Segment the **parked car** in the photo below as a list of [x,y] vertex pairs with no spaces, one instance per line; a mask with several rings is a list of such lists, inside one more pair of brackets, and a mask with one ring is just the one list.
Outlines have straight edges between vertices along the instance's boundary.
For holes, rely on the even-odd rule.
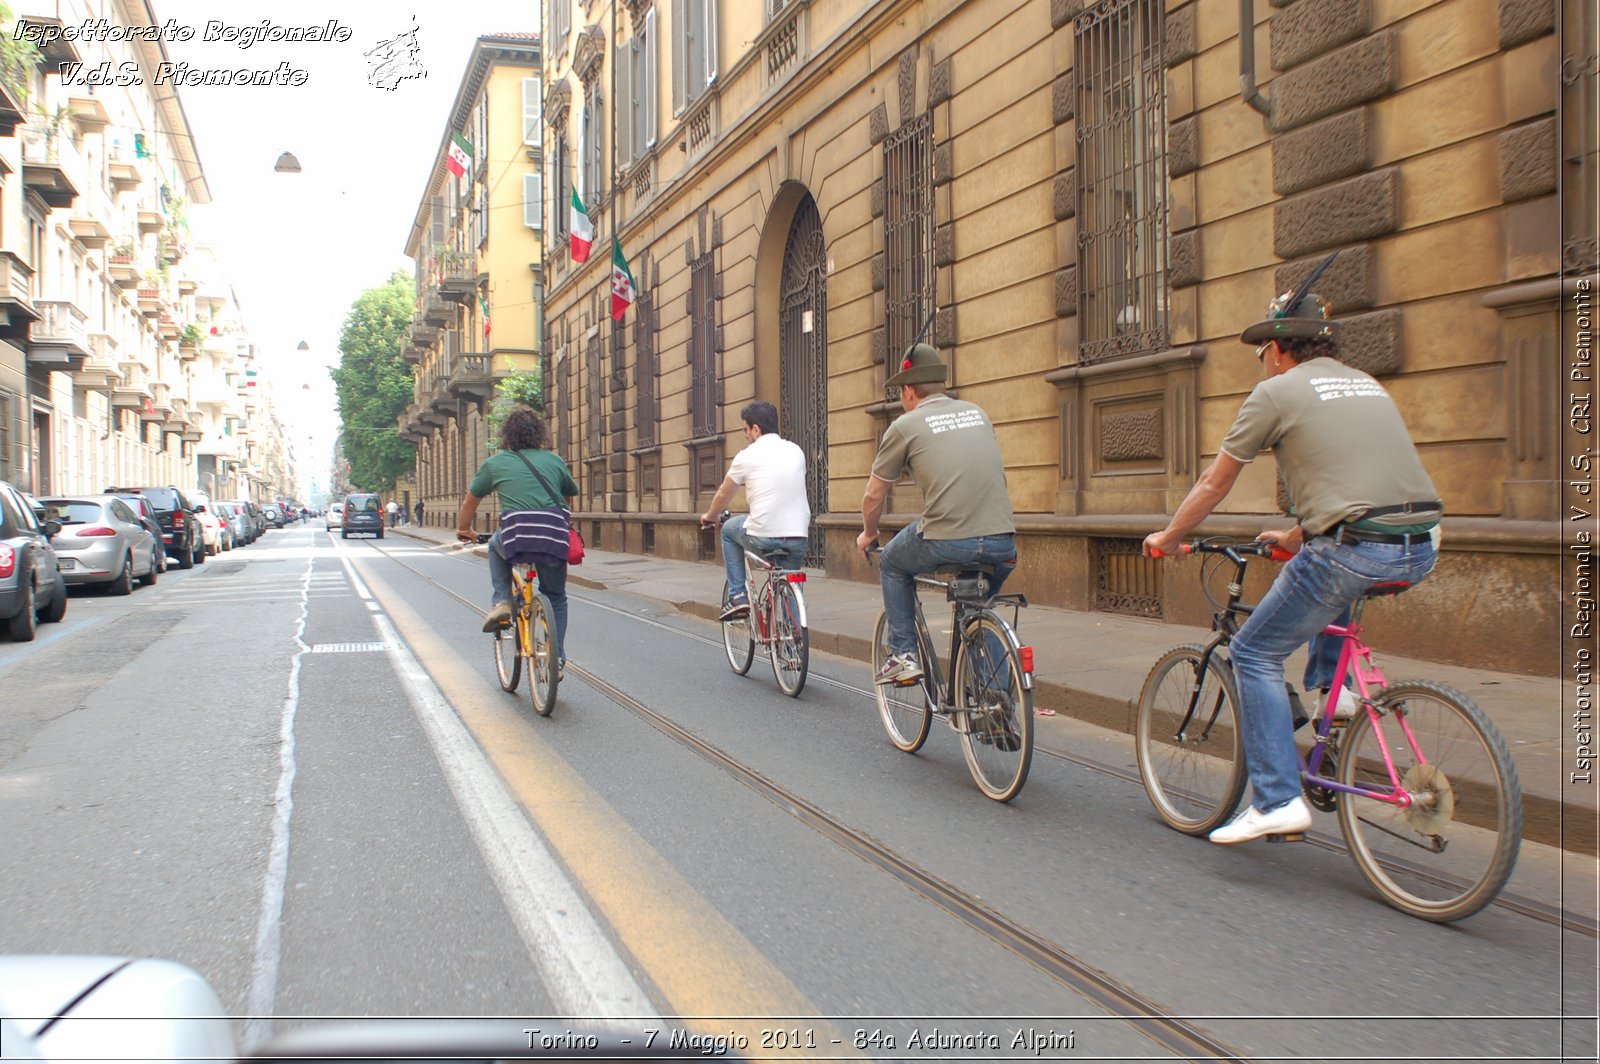
[[158,564],[158,573],[165,573],[168,567],[168,560],[162,540],[162,532],[156,517],[156,513],[150,501],[140,496],[119,495],[115,496],[127,505],[140,520],[141,524],[152,533]]
[[286,523],[282,509],[274,504],[270,504],[264,507],[264,516],[273,528],[282,529]]
[[203,496],[193,497],[195,515],[201,526],[205,553],[209,555],[219,554],[231,547],[231,531],[220,516],[213,509],[208,499]]
[[108,488],[106,493],[121,496],[141,496],[147,499],[155,510],[156,519],[161,531],[164,549],[169,559],[175,559],[182,570],[205,562],[205,549],[202,527],[194,512],[193,504],[185,493],[174,486],[140,487]]
[[330,532],[337,528],[343,528],[344,505],[342,501],[330,506],[325,515],[325,530]]
[[144,587],[155,583],[159,573],[157,540],[125,501],[113,495],[46,498],[40,501],[48,519],[58,522],[62,528],[51,543],[58,556],[58,567],[66,583],[105,585],[112,596],[130,594],[136,577]]
[[230,525],[234,546],[246,546],[254,539],[254,530],[253,523],[242,506],[231,502],[224,501],[216,503],[220,516],[225,516]]
[[243,510],[248,518],[252,530],[248,541],[253,542],[266,532],[269,525],[260,508],[253,502],[247,499],[229,500],[232,505]]
[[379,539],[384,538],[384,517],[382,501],[378,494],[356,493],[347,496],[344,502],[344,512],[340,537],[348,539],[352,533],[363,532],[373,534]]
[[61,530],[58,523],[41,517],[32,500],[8,483],[0,482],[0,623],[5,623],[13,640],[19,642],[32,641],[39,621],[54,622],[62,620],[67,608],[67,586],[57,567],[57,557],[49,539]]

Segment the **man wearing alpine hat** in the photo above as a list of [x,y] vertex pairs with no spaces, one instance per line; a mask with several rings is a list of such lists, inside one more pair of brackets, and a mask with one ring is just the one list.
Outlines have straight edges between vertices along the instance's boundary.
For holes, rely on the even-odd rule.
[[1016,565],[1015,528],[999,445],[990,419],[979,406],[946,395],[948,369],[933,346],[918,342],[907,351],[899,370],[885,381],[889,388],[897,387],[905,412],[885,430],[863,497],[863,529],[856,542],[863,555],[878,538],[880,518],[890,486],[908,473],[923,493],[925,509],[920,519],[903,528],[882,550],[879,567],[887,624],[888,656],[874,682],[878,684],[911,684],[921,679],[924,670],[916,655],[915,614],[915,576],[948,563],[993,563],[996,572],[990,592],[995,594]]
[[[1246,760],[1253,793],[1252,805],[1234,821],[1211,832],[1210,841],[1229,844],[1308,829],[1312,817],[1303,797],[1283,662],[1296,649],[1343,616],[1371,585],[1390,582],[1420,583],[1436,562],[1434,531],[1443,505],[1415,450],[1400,413],[1386,390],[1371,376],[1338,361],[1338,324],[1327,319],[1329,308],[1309,287],[1334,259],[1331,255],[1297,288],[1271,301],[1267,318],[1246,328],[1240,340],[1254,346],[1265,376],[1247,398],[1212,463],[1201,476],[1164,529],[1144,539],[1145,554],[1173,554],[1185,536],[1227,496],[1243,468],[1265,449],[1272,451],[1291,498],[1298,525],[1288,530],[1266,530],[1260,535],[1294,554],[1231,642]],[[1307,686],[1316,672],[1332,672],[1325,657],[1314,645]]]

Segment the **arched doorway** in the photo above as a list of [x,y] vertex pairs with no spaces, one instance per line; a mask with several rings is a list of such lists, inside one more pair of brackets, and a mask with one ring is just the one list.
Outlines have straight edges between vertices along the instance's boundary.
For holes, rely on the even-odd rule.
[[826,567],[825,542],[815,519],[828,508],[828,451],[826,250],[819,210],[812,196],[806,192],[795,212],[790,226],[783,257],[779,315],[780,397],[779,408],[781,432],[804,450],[807,461],[807,490],[813,514],[806,565]]

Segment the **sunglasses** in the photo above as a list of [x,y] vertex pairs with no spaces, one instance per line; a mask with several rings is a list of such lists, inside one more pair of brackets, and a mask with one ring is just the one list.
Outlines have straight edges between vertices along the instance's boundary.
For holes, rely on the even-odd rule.
[[1269,341],[1258,346],[1255,350],[1255,354],[1259,362],[1264,362],[1264,356],[1275,341]]

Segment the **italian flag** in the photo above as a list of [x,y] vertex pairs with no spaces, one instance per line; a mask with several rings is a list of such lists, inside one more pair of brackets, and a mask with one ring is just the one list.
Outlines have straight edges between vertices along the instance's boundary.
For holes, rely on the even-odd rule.
[[491,329],[490,310],[486,295],[481,289],[479,295],[479,303],[481,315],[483,323],[483,332],[486,339],[490,336]]
[[594,227],[575,188],[574,187],[570,210],[570,252],[574,263],[584,263],[589,258],[595,233]]
[[464,138],[458,134],[453,134],[447,152],[446,166],[457,179],[463,177],[470,171],[474,156],[474,150],[471,144]]
[[620,321],[624,316],[629,306],[635,301],[636,291],[633,277],[624,257],[619,243],[614,236],[613,247],[612,303],[611,315],[614,321]]

